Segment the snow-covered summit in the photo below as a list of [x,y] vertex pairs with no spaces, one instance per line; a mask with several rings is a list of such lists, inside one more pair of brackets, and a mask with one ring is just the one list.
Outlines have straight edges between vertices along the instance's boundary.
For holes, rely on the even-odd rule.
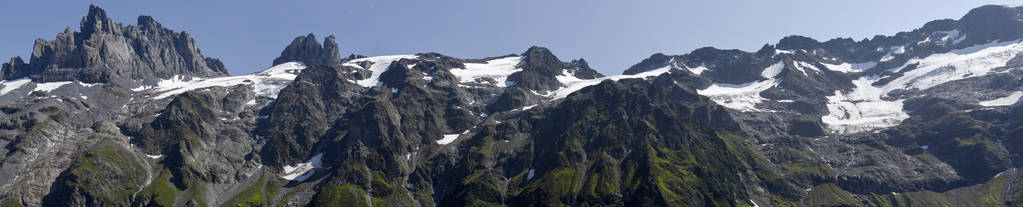
[[287,62],[269,68],[259,72],[245,75],[203,79],[199,78],[186,79],[180,76],[176,76],[170,79],[161,80],[154,85],[146,85],[131,89],[140,92],[145,91],[153,94],[152,99],[161,99],[193,90],[218,86],[222,87],[231,86],[242,84],[248,84],[252,85],[257,96],[275,99],[278,92],[296,78],[300,71],[307,67],[299,62]]

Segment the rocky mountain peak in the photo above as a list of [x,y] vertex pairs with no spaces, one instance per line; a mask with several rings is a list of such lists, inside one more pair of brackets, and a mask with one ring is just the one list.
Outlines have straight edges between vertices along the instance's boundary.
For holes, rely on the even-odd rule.
[[960,31],[966,34],[966,42],[975,44],[995,40],[1006,41],[1015,40],[1023,37],[1023,7],[1017,7],[993,5],[988,5],[973,9],[961,18],[958,22]]
[[149,16],[140,16],[138,20],[139,26],[122,26],[109,18],[104,10],[91,4],[88,14],[81,22],[80,32],[74,32],[69,28],[52,40],[38,39],[35,43],[30,61],[27,65],[14,62],[5,65],[0,75],[4,80],[28,77],[38,82],[69,81],[75,80],[89,83],[112,82],[123,82],[129,85],[136,84],[140,79],[142,83],[151,83],[161,79],[167,79],[175,76],[190,77],[216,77],[228,75],[220,60],[204,57],[189,34],[185,32],[178,33],[163,27]]
[[4,63],[0,69],[0,79],[4,80],[11,79],[15,79],[10,77],[23,77],[28,75],[26,74],[22,74],[29,71],[22,69],[22,67],[27,67],[27,64],[23,61],[21,57],[12,57],[8,63]]
[[591,68],[588,63],[585,59],[579,58],[581,59],[574,60],[569,63],[566,68],[573,75],[578,78],[583,79],[590,79],[604,77],[604,75]]
[[808,37],[796,35],[790,35],[792,36],[787,36],[780,40],[776,47],[777,49],[786,50],[797,50],[802,49],[807,50],[815,48],[820,47],[820,42],[814,39]]
[[273,61],[273,65],[294,61],[300,61],[306,64],[312,65],[317,64],[327,65],[340,64],[342,59],[340,54],[339,47],[333,35],[326,37],[322,46],[317,40],[315,35],[311,33],[309,35],[296,37],[282,52],[280,56]]
[[772,45],[770,44],[766,44],[762,46],[756,53],[757,56],[765,56],[772,55],[776,54],[776,48]]
[[517,86],[536,91],[550,91],[558,88],[563,84],[555,77],[570,74],[581,79],[590,79],[604,76],[588,66],[585,60],[578,60],[570,62],[563,62],[548,49],[543,47],[536,46],[532,46],[521,55],[521,62],[516,66],[523,70],[509,76],[508,80],[513,82]]
[[560,64],[561,62],[550,50],[544,47],[533,46],[528,49],[522,54],[524,64],[528,65],[537,66],[551,66]]
[[151,16],[142,15],[137,18],[137,25],[141,28],[145,30],[147,29],[162,28],[162,25],[153,19]]
[[121,27],[121,26],[108,17],[104,10],[94,5],[90,5],[88,15],[84,17],[81,22],[81,32],[86,35],[91,34],[97,32],[119,32]]
[[952,30],[956,28],[956,21],[952,19],[944,19],[940,20],[937,20],[931,21],[927,23],[918,30],[925,32],[948,31]]
[[628,75],[633,75],[651,70],[662,67],[666,66],[671,58],[670,56],[665,55],[662,53],[656,53],[629,68],[622,73]]

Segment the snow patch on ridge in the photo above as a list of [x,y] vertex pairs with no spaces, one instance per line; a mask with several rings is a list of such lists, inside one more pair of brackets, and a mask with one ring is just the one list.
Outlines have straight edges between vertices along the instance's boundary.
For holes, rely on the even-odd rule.
[[[961,41],[965,40],[966,35],[964,33],[962,36],[959,30],[953,30],[949,31],[939,31],[931,33],[931,35],[927,37],[923,40],[916,43],[918,45],[928,44],[929,43],[934,42],[938,44],[948,45],[949,43],[956,44],[960,43]],[[940,39],[932,39],[932,36],[938,36],[941,35]]]
[[917,89],[924,90],[947,82],[972,77],[988,75],[992,69],[1005,66],[1008,61],[1023,51],[1023,44],[1017,41],[994,43],[973,46],[961,49],[953,50],[947,53],[935,54],[922,58],[912,58],[902,66],[894,69],[903,70],[909,65],[918,64],[916,68],[902,73],[902,77],[893,80],[885,86],[885,91],[889,92],[896,89]]
[[780,61],[779,62],[768,67],[763,70],[761,74],[763,78],[772,79],[779,74],[784,68],[784,62]]
[[579,79],[567,70],[563,70],[561,75],[556,76],[556,79],[565,86],[546,94],[554,99],[559,99],[567,97],[571,93],[579,90],[588,86],[595,85],[605,80],[611,80],[615,81],[623,79],[636,78],[643,78],[657,76],[672,70],[671,66],[666,66],[661,68],[632,75],[619,75],[590,79]]
[[16,89],[20,88],[31,81],[31,79],[27,78],[22,78],[20,79],[8,80],[4,80],[0,81],[0,85],[4,86],[0,89],[0,96],[4,95]]
[[521,68],[516,67],[521,61],[522,57],[515,56],[490,60],[485,63],[465,63],[465,68],[461,68],[451,69],[450,72],[459,78],[460,82],[464,83],[485,82],[482,78],[491,78],[497,82],[491,84],[498,87],[506,87],[515,84],[507,81],[508,76],[516,72],[522,71]]
[[[902,66],[887,70],[901,73],[899,77],[882,86],[872,86],[883,77],[877,76],[862,77],[852,82],[856,86],[852,92],[846,94],[836,91],[835,95],[827,97],[829,114],[821,118],[831,131],[837,133],[853,133],[894,126],[910,116],[902,110],[904,99],[892,100],[891,98],[883,99],[890,92],[897,90],[925,90],[938,85],[971,77],[984,76],[993,73],[993,69],[1005,66],[1010,59],[1023,52],[1023,44],[1019,41],[995,42],[958,49],[943,53],[930,55],[922,58],[916,57],[909,60]],[[991,106],[1007,104],[1011,105],[1023,97],[1023,93],[1018,94],[1014,93],[1008,97],[981,102],[980,105]],[[904,48],[900,47],[891,53],[904,53]],[[947,34],[948,38],[962,38],[960,37],[950,37],[959,34]],[[911,65],[915,65],[915,68],[907,69]]]
[[687,67],[688,70],[693,73],[697,75],[701,75],[702,73],[703,72],[709,70],[709,69],[704,66],[698,66],[700,67],[692,68]]
[[889,52],[884,55],[880,60],[880,62],[884,62],[895,59],[895,55],[898,55],[903,54],[906,52],[905,47],[906,46],[896,46],[889,48]]
[[[438,144],[443,145],[449,144],[453,142],[458,139],[458,138],[461,134],[446,134],[444,135],[443,135],[442,139],[436,141]],[[467,132],[469,131],[467,131],[462,134],[468,133]]]
[[1022,98],[1023,98],[1023,91],[1016,91],[1018,92],[1014,92],[1008,96],[992,100],[985,101],[979,102],[980,105],[988,107],[999,106],[1005,106],[1012,105],[1016,103]]
[[953,45],[958,44],[962,41],[966,39],[966,35],[961,33],[957,28],[956,30],[946,31],[942,31],[934,32],[934,34],[943,34],[946,35],[940,39],[947,44],[951,40]]
[[697,67],[691,67],[685,64],[686,63],[679,62],[674,58],[676,57],[672,57],[669,61],[669,67],[681,65],[681,67],[682,67],[697,75],[698,76],[702,74],[705,70],[706,71],[710,69],[708,68],[703,65],[701,65]]
[[713,101],[725,107],[743,111],[760,111],[754,106],[757,104],[767,100],[758,94],[763,91],[778,85],[781,81],[772,79],[773,80],[762,80],[738,85],[730,84],[716,83],[705,89],[697,90],[698,94],[707,96]]
[[829,114],[822,117],[821,120],[832,132],[839,133],[854,133],[895,126],[910,116],[903,111],[903,100],[886,101],[882,99],[887,92],[882,88],[876,87],[871,84],[881,79],[877,76],[870,76],[851,81],[856,87],[849,93],[844,94],[836,90],[835,95],[827,97]]
[[294,166],[288,165],[283,167],[284,171],[284,175],[281,176],[283,179],[296,181],[301,182],[310,177],[314,174],[313,169],[322,168],[322,159],[323,153],[319,153],[311,158],[305,163],[299,163]]
[[300,71],[307,67],[300,62],[286,62],[256,73],[245,75],[204,79],[200,78],[194,78],[186,81],[182,76],[174,76],[173,78],[159,81],[156,85],[150,86],[142,86],[131,90],[138,91],[152,90],[156,95],[153,99],[161,99],[193,90],[219,86],[223,87],[244,84],[252,84],[255,92],[257,96],[267,97],[272,99],[276,99],[278,93],[295,79]]
[[782,81],[779,79],[775,79],[774,76],[777,76],[785,66],[784,62],[780,61],[768,67],[763,70],[761,76],[767,79],[741,84],[732,84],[716,83],[704,89],[697,90],[697,93],[708,97],[713,101],[725,107],[743,111],[761,111],[754,106],[766,100],[759,93],[778,85]]
[[387,71],[388,67],[394,62],[403,59],[415,59],[419,57],[415,55],[393,55],[391,56],[381,56],[362,58],[352,60],[342,64],[345,65],[357,67],[361,67],[352,63],[366,62],[370,62],[372,63],[368,69],[372,72],[371,77],[356,82],[363,87],[371,87],[381,85],[379,80],[380,76],[383,72]]
[[817,67],[805,62],[799,61],[795,61],[795,68],[801,72],[802,72],[804,76],[808,76],[807,70],[811,70],[816,72],[820,72],[820,71]]
[[872,62],[856,63],[848,63],[844,62],[840,64],[831,64],[821,63],[825,66],[830,70],[835,71],[846,73],[851,73],[862,72],[877,65],[877,62],[870,61]]
[[36,88],[32,91],[41,91],[49,93],[50,92],[65,85],[72,83],[71,81],[59,81],[61,82],[56,82],[36,83]]

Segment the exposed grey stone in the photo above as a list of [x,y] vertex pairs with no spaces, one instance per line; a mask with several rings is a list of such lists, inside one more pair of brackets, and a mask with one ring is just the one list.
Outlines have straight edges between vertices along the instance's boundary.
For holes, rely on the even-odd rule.
[[333,35],[326,37],[322,46],[320,44],[316,39],[315,35],[310,33],[309,35],[297,37],[282,51],[280,56],[273,60],[273,65],[294,61],[299,61],[309,65],[317,64],[324,65],[329,65],[340,64],[342,60],[340,53],[339,47]]
[[102,83],[139,80],[150,81],[170,78],[174,76],[197,77],[215,77],[228,75],[220,60],[204,57],[196,46],[195,42],[187,32],[178,33],[164,28],[149,16],[139,16],[137,25],[123,26],[108,18],[105,11],[95,6],[90,6],[88,15],[81,21],[80,32],[73,32],[69,28],[58,34],[55,40],[49,41],[41,39],[36,40],[30,61],[27,65],[21,64],[14,60],[5,66],[2,74],[4,79],[13,79],[27,77],[39,82],[66,81],[76,80],[89,83]]

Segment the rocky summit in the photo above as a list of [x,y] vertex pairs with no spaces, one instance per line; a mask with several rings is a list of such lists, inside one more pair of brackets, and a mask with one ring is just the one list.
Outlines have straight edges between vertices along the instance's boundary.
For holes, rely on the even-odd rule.
[[77,31],[68,28],[51,40],[38,39],[28,60],[14,56],[0,72],[0,206],[1023,206],[1023,173],[1018,169],[1023,161],[1023,39],[1023,7],[991,5],[975,8],[959,19],[935,20],[911,31],[859,40],[840,38],[823,41],[791,35],[755,51],[700,48],[686,54],[654,54],[617,75],[601,75],[584,60],[561,60],[549,49],[533,45],[521,53],[477,59],[458,58],[435,53],[382,56],[343,55],[334,35],[319,41],[314,34],[297,37],[272,62],[274,66],[255,73],[230,76],[220,60],[203,56],[190,34],[168,29],[149,16],[140,16],[135,26],[114,22],[99,7],[91,6]]
[[222,63],[216,59],[204,57],[196,46],[195,42],[187,32],[177,32],[164,28],[150,16],[139,16],[137,25],[125,26],[108,18],[105,11],[95,6],[90,6],[88,15],[82,19],[80,31],[75,32],[68,28],[53,40],[38,39],[35,43],[29,62],[25,63],[20,57],[13,58],[0,69],[0,77],[7,80],[27,77],[40,82],[76,81],[87,83],[116,83],[128,85],[136,85],[135,80],[144,80],[149,83],[161,79],[176,77],[209,77],[226,76],[227,72]]

